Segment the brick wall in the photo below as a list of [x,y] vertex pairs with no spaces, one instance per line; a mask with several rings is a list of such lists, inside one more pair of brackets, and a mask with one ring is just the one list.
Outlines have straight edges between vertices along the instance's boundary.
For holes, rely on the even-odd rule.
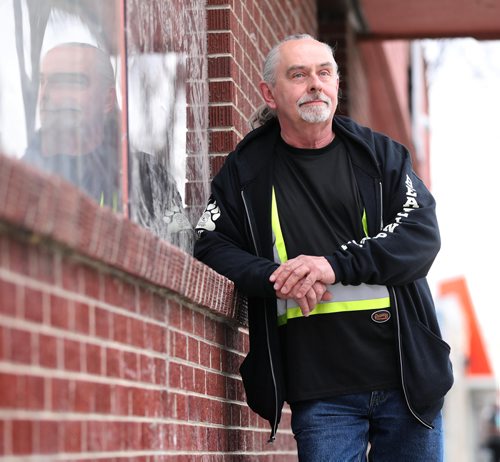
[[225,156],[249,130],[248,117],[263,103],[258,86],[261,76],[262,63],[266,55],[275,44],[288,35],[296,33],[306,33],[317,35],[316,0],[207,0],[209,103],[209,148],[211,171],[214,175],[223,164]]
[[[177,249],[124,218],[98,206],[72,186],[58,178],[47,176],[16,160],[0,155],[0,461],[119,461],[258,461],[281,462],[296,460],[295,444],[290,429],[290,413],[286,408],[276,443],[268,445],[269,425],[247,408],[238,369],[248,347],[248,336],[240,300],[232,283]],[[288,34],[300,32],[316,33],[316,2],[297,0],[207,0],[209,97],[209,138],[212,173],[216,172],[235,143],[248,131],[247,118],[262,103],[257,89],[262,59],[273,44]]]
[[237,310],[239,301],[232,284],[186,254],[119,216],[98,207],[68,183],[39,173],[18,161],[0,155],[0,461],[126,460],[147,461],[224,461],[251,460],[278,461],[294,460],[294,441],[289,429],[289,414],[285,413],[283,429],[276,444],[267,446],[268,425],[249,410],[245,403],[238,368],[248,346],[248,336]]

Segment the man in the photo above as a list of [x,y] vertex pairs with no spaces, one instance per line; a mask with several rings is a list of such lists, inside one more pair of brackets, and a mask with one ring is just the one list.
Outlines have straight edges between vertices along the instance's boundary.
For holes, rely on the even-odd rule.
[[[117,103],[115,76],[109,55],[101,49],[85,43],[63,43],[49,50],[42,60],[39,93],[40,128],[27,150],[23,159],[40,168],[63,177],[83,190],[97,202],[117,210],[120,208],[121,173],[120,114]],[[130,214],[133,219],[159,236],[187,250],[191,250],[194,237],[194,231],[183,210],[182,201],[173,179],[159,159],[159,155],[134,152],[129,158],[129,168],[131,184],[130,197]]]
[[410,155],[403,146],[344,117],[334,116],[337,104],[339,79],[331,47],[306,35],[287,37],[269,53],[264,64],[264,80],[259,86],[272,118],[246,136],[229,157],[212,183],[212,196],[199,224],[195,256],[232,280],[249,299],[250,350],[240,369],[249,406],[270,422],[274,440],[284,400],[290,402],[293,428],[300,461],[364,461],[369,446],[370,461],[427,462],[442,460],[441,409],[444,395],[453,383],[448,346],[441,338],[434,308],[425,277],[440,246],[434,199],[411,168]]
[[75,184],[101,204],[109,206],[115,209],[119,209],[121,152],[120,148],[119,115],[116,97],[114,74],[108,54],[92,45],[82,43],[64,43],[48,51],[41,62],[39,101],[40,130],[36,133],[25,154],[24,159],[40,168],[58,175]]

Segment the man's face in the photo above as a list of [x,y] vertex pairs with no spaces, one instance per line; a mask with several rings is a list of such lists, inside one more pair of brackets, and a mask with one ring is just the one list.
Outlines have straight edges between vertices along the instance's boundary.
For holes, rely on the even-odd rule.
[[94,148],[102,142],[102,127],[105,115],[104,86],[96,72],[95,51],[91,48],[67,46],[54,49],[48,52],[41,65],[39,101],[42,141],[43,150],[48,154],[82,154],[87,150],[86,146]]
[[312,123],[330,123],[336,110],[338,99],[338,87],[339,83],[334,60],[331,53],[326,46],[312,39],[289,40],[281,45],[279,58],[276,70],[276,80],[274,85],[261,84],[261,88],[264,98],[271,109],[275,109],[282,127],[290,126],[295,127],[303,122]]

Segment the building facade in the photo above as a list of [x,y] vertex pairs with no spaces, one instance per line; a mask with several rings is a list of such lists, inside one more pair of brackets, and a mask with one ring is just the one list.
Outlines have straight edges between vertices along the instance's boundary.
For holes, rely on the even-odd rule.
[[248,347],[245,302],[232,283],[192,258],[193,228],[208,198],[209,182],[235,144],[249,131],[248,119],[262,102],[258,89],[262,59],[273,45],[290,33],[310,33],[334,45],[340,70],[342,94],[340,111],[397,139],[412,149],[416,169],[428,180],[428,144],[424,67],[420,50],[406,40],[432,31],[391,35],[386,24],[378,24],[372,2],[297,0],[59,0],[18,0],[0,3],[2,65],[0,69],[0,460],[199,461],[293,461],[297,457],[287,409],[275,444],[267,445],[268,425],[247,408],[238,369]]

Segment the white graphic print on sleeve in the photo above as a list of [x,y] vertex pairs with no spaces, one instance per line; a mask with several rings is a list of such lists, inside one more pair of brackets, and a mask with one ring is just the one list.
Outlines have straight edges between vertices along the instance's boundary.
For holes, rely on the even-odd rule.
[[220,216],[220,210],[216,203],[215,199],[211,198],[208,203],[204,213],[203,213],[196,226],[197,231],[205,230],[210,231],[214,231],[216,227],[215,222]]

